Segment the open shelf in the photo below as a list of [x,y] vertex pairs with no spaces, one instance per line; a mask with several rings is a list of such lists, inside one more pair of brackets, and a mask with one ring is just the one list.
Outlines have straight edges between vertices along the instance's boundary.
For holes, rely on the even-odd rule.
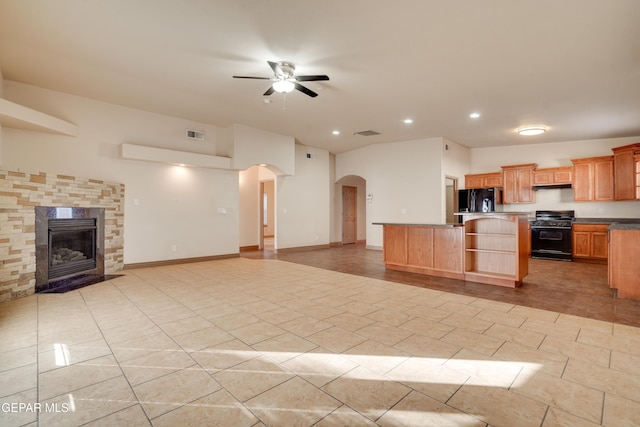
[[528,269],[526,249],[526,240],[527,220],[526,215],[512,214],[502,214],[500,215],[470,215],[465,218],[465,279],[472,281],[482,281],[488,283],[506,286],[519,286]]
[[2,98],[0,98],[0,122],[3,127],[43,132],[72,136],[77,136],[78,129],[77,125],[32,109],[15,103]]

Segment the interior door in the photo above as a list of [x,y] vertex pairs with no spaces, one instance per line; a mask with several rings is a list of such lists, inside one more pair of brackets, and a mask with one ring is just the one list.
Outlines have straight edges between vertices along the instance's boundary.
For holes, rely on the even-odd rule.
[[350,186],[343,186],[342,189],[343,216],[342,233],[342,244],[356,244],[356,237],[357,199],[356,197],[358,188]]

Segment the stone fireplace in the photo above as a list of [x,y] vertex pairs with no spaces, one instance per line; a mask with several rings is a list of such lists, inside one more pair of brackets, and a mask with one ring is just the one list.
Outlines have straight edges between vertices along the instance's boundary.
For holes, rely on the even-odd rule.
[[[0,169],[0,302],[11,300],[30,295],[36,291],[36,280],[40,287],[40,268],[36,273],[37,255],[36,245],[40,243],[40,237],[36,238],[36,208],[55,209],[59,208],[62,216],[69,216],[69,209],[85,208],[89,213],[76,215],[94,217],[93,209],[101,209],[103,213],[102,225],[96,220],[96,244],[95,253],[91,254],[92,249],[77,244],[72,238],[81,236],[73,232],[67,234],[65,228],[67,224],[53,223],[53,230],[59,232],[52,237],[62,246],[73,245],[69,250],[83,253],[88,252],[95,257],[96,269],[102,266],[104,275],[117,273],[123,269],[124,259],[124,185],[100,180],[48,173],[33,173]],[[61,274],[60,279],[74,273],[63,267],[56,272],[54,267],[54,274]],[[63,263],[68,264],[70,260],[81,261],[74,254]],[[47,257],[46,283],[49,282],[49,261]],[[87,224],[79,224],[79,231]],[[68,265],[72,270],[83,262],[72,267]],[[87,236],[86,230],[80,234]],[[55,220],[68,218],[58,218],[56,214]],[[47,233],[47,245],[49,237]]]
[[70,281],[88,276],[99,277],[104,275],[104,208],[58,207],[35,207],[36,270],[35,292],[40,292],[50,290],[57,287],[68,286]]

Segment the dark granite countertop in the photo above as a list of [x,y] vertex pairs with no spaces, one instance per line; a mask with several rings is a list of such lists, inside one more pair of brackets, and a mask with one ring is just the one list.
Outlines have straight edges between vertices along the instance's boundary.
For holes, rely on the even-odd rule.
[[640,230],[640,221],[633,223],[627,223],[615,222],[611,224],[608,228],[610,230]]
[[454,215],[484,215],[488,216],[505,215],[521,215],[530,216],[534,214],[531,212],[455,212]]
[[582,218],[578,217],[574,219],[574,223],[581,224],[611,224],[615,223],[626,224],[640,224],[640,218]]
[[463,224],[453,223],[440,224],[420,223],[402,223],[382,222],[374,222],[371,224],[376,225],[385,225],[408,226],[416,226],[439,227],[458,227],[463,226]]

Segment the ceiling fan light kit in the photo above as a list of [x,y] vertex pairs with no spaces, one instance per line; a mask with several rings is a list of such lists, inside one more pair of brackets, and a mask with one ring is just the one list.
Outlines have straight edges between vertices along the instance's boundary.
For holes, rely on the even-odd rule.
[[288,80],[278,80],[273,83],[272,86],[275,91],[281,93],[288,93],[294,90],[296,85],[292,82]]
[[299,82],[310,81],[328,81],[329,77],[326,75],[295,75],[295,64],[283,61],[277,62],[267,61],[274,74],[274,78],[265,77],[243,76],[233,76],[233,78],[249,79],[268,80],[274,81],[272,84],[262,96],[270,96],[273,92],[284,93],[289,93],[295,89],[311,97],[317,97],[317,93],[300,84]]

